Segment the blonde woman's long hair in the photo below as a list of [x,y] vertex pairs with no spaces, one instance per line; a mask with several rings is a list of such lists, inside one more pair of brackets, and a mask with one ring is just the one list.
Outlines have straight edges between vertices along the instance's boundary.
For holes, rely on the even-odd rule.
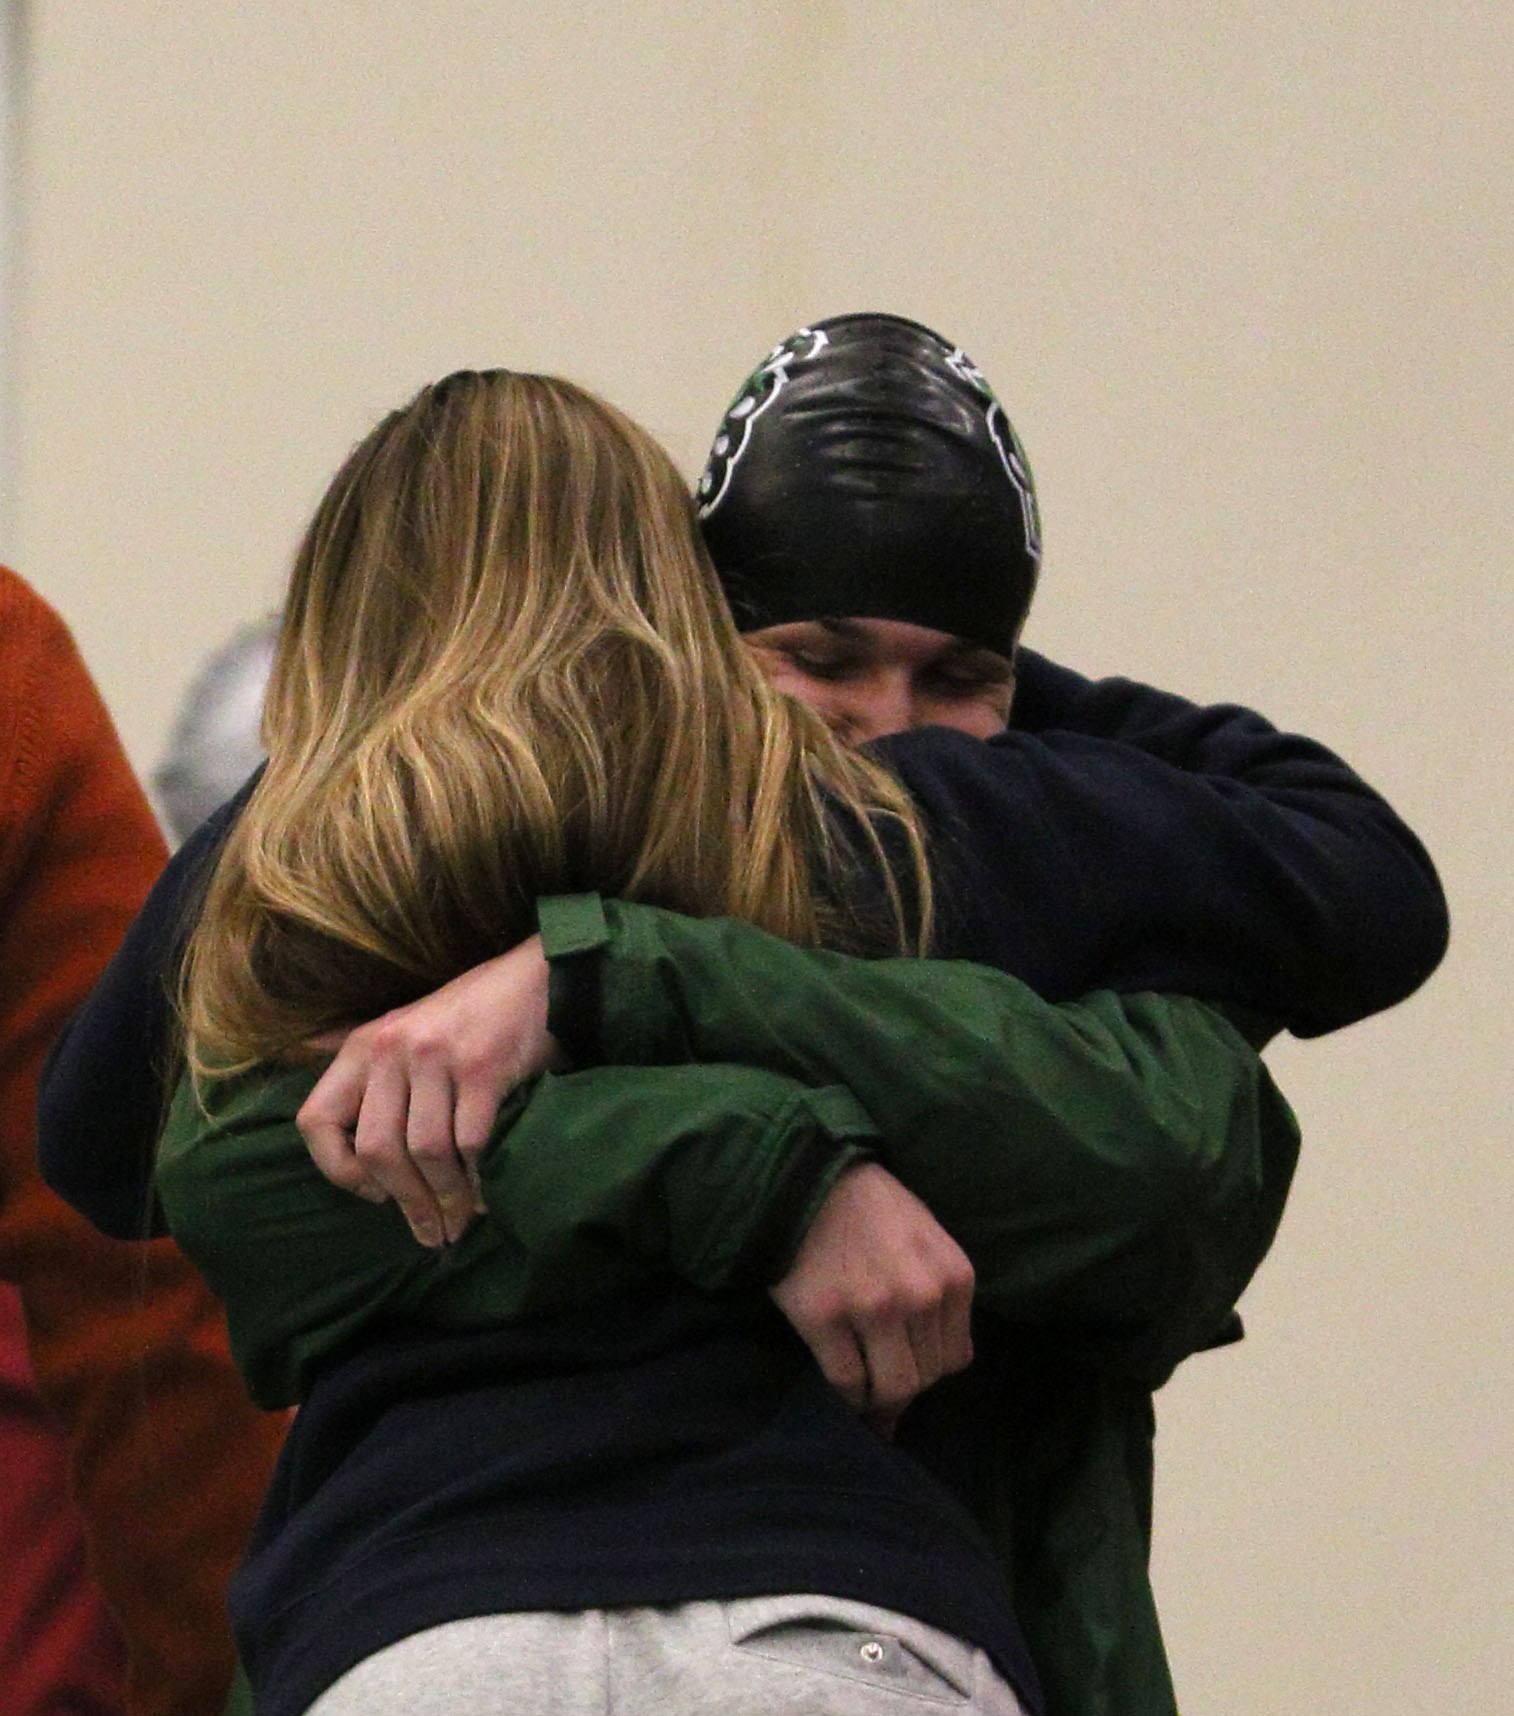
[[[463,371],[425,388],[359,443],[328,488],[296,556],[262,722],[268,766],[224,847],[187,950],[179,992],[189,1064],[197,1075],[228,1073],[287,1054],[311,1034],[366,1019],[423,994],[533,933],[537,896],[591,890],[700,915],[734,914],[798,944],[854,945],[868,933],[848,899],[883,900],[892,951],[924,948],[931,899],[921,831],[907,794],[883,768],[843,748],[811,712],[770,690],[740,639],[699,539],[690,495],[667,455],[642,429],[591,393],[555,377]],[[905,862],[886,863],[883,839]]]

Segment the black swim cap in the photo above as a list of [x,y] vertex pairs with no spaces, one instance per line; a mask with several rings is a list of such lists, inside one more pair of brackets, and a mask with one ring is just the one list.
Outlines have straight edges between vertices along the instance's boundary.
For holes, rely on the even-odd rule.
[[939,630],[1011,656],[1031,598],[1040,562],[1040,531],[1032,477],[1013,428],[987,382],[963,352],[920,324],[890,315],[860,312],[802,328],[778,345],[752,373],[725,415],[696,493],[705,541],[742,630],[823,617],[887,617]]

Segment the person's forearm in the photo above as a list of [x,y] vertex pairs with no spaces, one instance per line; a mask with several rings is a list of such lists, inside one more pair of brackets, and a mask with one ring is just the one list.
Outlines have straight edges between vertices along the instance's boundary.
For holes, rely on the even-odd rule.
[[936,834],[942,898],[940,954],[974,958],[1013,972],[1053,999],[1069,998],[1099,986],[1190,994],[1248,1011],[1306,1035],[1336,1028],[1404,998],[1435,968],[1448,933],[1444,898],[1429,857],[1401,819],[1341,759],[1309,740],[1276,731],[1259,716],[1234,706],[1201,707],[1126,680],[1091,681],[1023,651],[1014,727],[1002,738],[984,742],[935,728],[896,736],[877,747],[912,789]]
[[622,1064],[731,1059],[813,1083],[845,1082],[880,1130],[879,1156],[963,1244],[979,1273],[979,1300],[1008,1320],[1075,1327],[1114,1361],[1155,1377],[1214,1334],[1272,1239],[1297,1155],[1297,1126],[1262,1065],[1218,1015],[1183,998],[1097,996],[1077,1005],[1049,1006],[1015,980],[975,966],[931,961],[867,961],[799,950],[733,920],[693,920],[647,907],[584,898],[542,905],[542,940],[550,958],[599,995],[598,1043],[568,1042],[569,1052]]
[[506,1102],[479,1168],[487,1213],[450,1249],[419,1246],[395,1206],[367,1203],[325,1182],[311,1162],[293,1121],[319,1069],[294,1068],[206,1086],[203,1110],[186,1080],[176,1095],[160,1151],[159,1184],[174,1235],[226,1305],[234,1353],[255,1399],[268,1406],[295,1403],[321,1367],[372,1328],[483,1328],[574,1309],[671,1275],[704,1290],[759,1289],[780,1279],[827,1192],[848,1168],[870,1156],[876,1128],[844,1089],[812,1089],[758,1068],[703,1065],[593,1071],[545,1079]]
[[624,960],[596,903],[544,902],[543,938],[568,961],[589,956],[609,971],[602,1019],[610,1040],[639,1035],[649,1064],[550,1077],[506,1105],[480,1166],[488,1215],[447,1251],[418,1247],[396,1209],[361,1203],[319,1178],[293,1122],[318,1073],[311,1067],[207,1087],[208,1117],[183,1087],[163,1142],[159,1184],[176,1235],[226,1303],[237,1355],[257,1399],[270,1404],[298,1399],[311,1375],[370,1326],[484,1326],[566,1309],[670,1272],[706,1290],[771,1285],[784,1271],[830,1185],[873,1144],[959,1234],[979,1270],[980,1299],[1005,1318],[1067,1328],[1109,1364],[1151,1378],[1211,1336],[1270,1239],[1297,1143],[1289,1118],[1255,1060],[1225,1024],[1193,1003],[1106,996],[1079,1007],[1051,1008],[1013,980],[974,967],[806,954],[742,924],[682,920],[646,907],[608,907],[611,920],[643,930]]

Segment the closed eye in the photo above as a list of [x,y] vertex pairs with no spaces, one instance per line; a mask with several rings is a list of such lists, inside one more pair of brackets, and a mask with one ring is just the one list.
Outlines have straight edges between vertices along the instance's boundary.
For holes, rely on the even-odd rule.
[[814,654],[800,649],[790,648],[781,652],[785,660],[798,671],[817,680],[835,682],[851,677],[859,668],[860,664],[857,657]]
[[982,693],[1008,689],[1011,682],[1010,677],[1001,671],[967,665],[943,664],[931,670],[926,677],[931,686],[941,694],[951,697],[971,697]]

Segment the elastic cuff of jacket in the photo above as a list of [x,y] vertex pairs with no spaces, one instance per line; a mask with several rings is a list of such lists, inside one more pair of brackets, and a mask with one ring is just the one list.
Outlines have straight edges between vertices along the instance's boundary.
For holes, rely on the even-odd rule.
[[538,902],[538,920],[544,953],[549,961],[548,1030],[578,1068],[594,1066],[602,1062],[602,953],[612,937],[601,898],[596,894],[547,897]]
[[807,1141],[786,1163],[781,1176],[764,1194],[764,1213],[730,1268],[730,1286],[770,1286],[782,1280],[788,1273],[808,1231],[836,1183],[849,1169],[875,1159],[876,1127],[848,1090],[837,1085],[806,1091],[800,1099],[817,1124]]
[[[656,1065],[689,1058],[676,1047],[676,1002],[658,968],[665,953],[656,928],[662,914],[649,907],[629,907],[595,894],[550,897],[538,901],[538,917],[544,950],[553,967],[566,967],[566,975],[559,979],[560,1022],[568,1035],[565,1045],[580,1066],[591,1067],[604,1063],[606,1042],[612,1043],[617,1065]],[[552,984],[549,974],[549,1029]]]

